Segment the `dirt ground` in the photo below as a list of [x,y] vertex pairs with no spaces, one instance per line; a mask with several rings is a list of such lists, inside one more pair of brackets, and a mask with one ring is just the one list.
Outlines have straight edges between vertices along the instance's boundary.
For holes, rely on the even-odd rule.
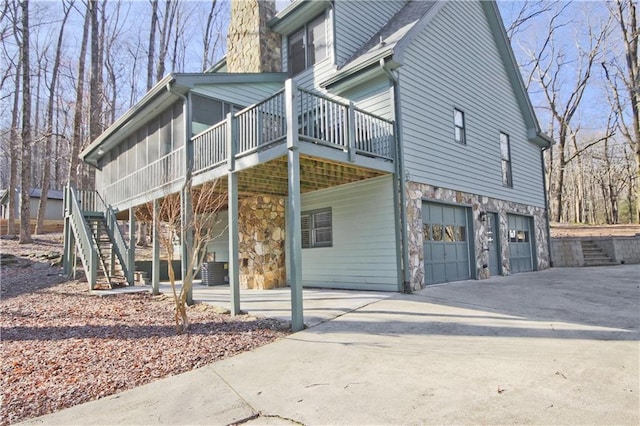
[[62,237],[59,233],[36,237],[33,244],[20,245],[14,240],[0,239],[0,339],[0,425],[7,425],[120,392],[167,376],[181,373],[261,346],[288,334],[289,324],[274,320],[248,316],[232,317],[204,304],[197,304],[189,309],[189,333],[178,335],[175,330],[172,299],[164,295],[153,297],[149,292],[106,296],[97,296],[90,293],[86,281],[70,280],[62,274],[61,266],[51,265],[59,261],[58,254],[62,252]]
[[551,223],[551,234],[552,238],[569,237],[582,237],[633,236],[640,233],[640,225],[636,224],[602,225],[587,225],[577,224]]

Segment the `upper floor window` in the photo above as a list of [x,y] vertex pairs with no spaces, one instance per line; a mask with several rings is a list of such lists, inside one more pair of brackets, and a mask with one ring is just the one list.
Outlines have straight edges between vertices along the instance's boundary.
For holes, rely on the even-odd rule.
[[288,36],[288,66],[290,75],[295,75],[309,67],[326,58],[328,54],[327,41],[327,33],[325,13],[319,16],[295,32]]
[[513,187],[512,177],[512,173],[510,151],[510,144],[509,135],[501,132],[500,135],[501,166],[502,168],[502,181],[504,186]]
[[465,123],[464,112],[454,108],[454,138],[455,142],[462,144],[466,144],[466,134]]
[[331,207],[319,210],[302,212],[301,217],[302,248],[324,247],[328,247],[332,246],[332,214]]

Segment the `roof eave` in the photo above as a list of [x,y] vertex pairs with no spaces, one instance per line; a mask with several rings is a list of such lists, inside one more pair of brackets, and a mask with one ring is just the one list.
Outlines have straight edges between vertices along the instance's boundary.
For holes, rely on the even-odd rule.
[[384,60],[387,64],[394,64],[394,67],[399,66],[393,59],[394,53],[394,49],[387,49],[368,59],[356,65],[345,68],[341,71],[338,71],[329,78],[321,82],[320,81],[320,86],[326,88],[334,88],[344,82],[361,73],[366,72],[375,67],[379,67],[380,60]]
[[291,3],[267,23],[270,28],[276,32],[285,35],[290,33],[296,30],[314,15],[331,6],[332,0],[299,0]]

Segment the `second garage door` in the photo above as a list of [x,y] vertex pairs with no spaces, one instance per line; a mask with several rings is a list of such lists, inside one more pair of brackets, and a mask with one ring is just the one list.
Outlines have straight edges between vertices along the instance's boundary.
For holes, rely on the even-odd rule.
[[533,245],[532,236],[532,218],[524,216],[511,214],[507,215],[508,223],[509,248],[510,256],[510,265],[511,273],[525,272],[534,270],[533,255],[532,249]]
[[422,213],[423,223],[425,284],[431,284],[469,279],[471,277],[470,270],[468,215],[468,209],[464,207],[444,205],[432,203],[424,203]]

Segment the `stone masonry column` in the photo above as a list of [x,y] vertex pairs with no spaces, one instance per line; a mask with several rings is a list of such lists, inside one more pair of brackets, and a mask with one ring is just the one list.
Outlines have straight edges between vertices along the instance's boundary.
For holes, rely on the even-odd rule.
[[227,40],[227,72],[238,73],[280,72],[281,66],[280,44],[281,40],[280,35],[276,33],[267,27],[267,22],[276,15],[275,0],[231,0],[231,15]]

